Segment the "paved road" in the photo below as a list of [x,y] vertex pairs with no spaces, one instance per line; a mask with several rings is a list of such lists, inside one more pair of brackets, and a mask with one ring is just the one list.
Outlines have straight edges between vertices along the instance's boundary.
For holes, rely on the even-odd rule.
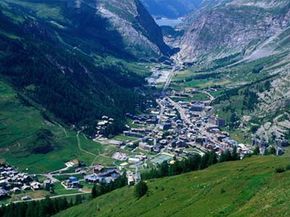
[[[69,197],[73,196],[82,195],[90,194],[90,192],[80,192],[80,193],[64,194],[63,195],[51,196],[49,198],[53,199],[65,197]],[[41,197],[39,198],[35,198],[30,200],[22,201],[24,200],[14,201],[11,203],[20,203],[27,202],[36,201],[40,201],[45,199],[45,197]]]
[[171,82],[177,71],[180,71],[178,70],[182,67],[181,66],[180,64],[175,64],[169,74],[163,87],[163,92],[170,86]]
[[[162,119],[163,114],[164,116],[165,106],[163,104],[163,100],[159,100],[157,99],[156,101],[157,103],[160,107],[159,117],[158,124],[160,124]],[[156,125],[154,130],[158,128],[158,125]]]
[[209,96],[211,103],[214,99],[215,101],[215,97],[208,92],[206,91],[197,91],[203,93]]
[[188,125],[192,124],[190,119],[186,116],[186,112],[185,111],[180,105],[180,104],[177,103],[172,100],[171,98],[167,97],[168,101],[172,104],[179,113],[181,118],[184,122],[184,123]]

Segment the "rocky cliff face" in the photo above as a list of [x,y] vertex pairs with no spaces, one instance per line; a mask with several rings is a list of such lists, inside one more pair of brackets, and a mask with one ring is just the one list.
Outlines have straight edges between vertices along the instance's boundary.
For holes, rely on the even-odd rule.
[[160,29],[157,25],[154,20],[141,3],[137,0],[125,0],[127,1],[112,0],[108,1],[104,0],[76,0],[73,5],[76,9],[80,10],[84,7],[90,7],[92,11],[93,9],[95,14],[99,15],[105,19],[111,24],[111,28],[114,28],[120,35],[124,44],[126,51],[132,54],[137,57],[156,57],[164,55],[169,55],[170,51],[169,47],[163,42],[162,34]]
[[179,59],[186,62],[193,62],[199,59],[210,59],[223,58],[232,55],[239,55],[242,57],[253,59],[265,56],[270,55],[274,52],[275,48],[267,46],[274,40],[278,38],[289,28],[290,20],[290,2],[286,0],[265,0],[261,1],[247,0],[216,0],[212,1],[205,1],[203,7],[198,11],[193,13],[187,17],[186,24],[183,28],[186,32],[180,41],[181,52],[177,55]]

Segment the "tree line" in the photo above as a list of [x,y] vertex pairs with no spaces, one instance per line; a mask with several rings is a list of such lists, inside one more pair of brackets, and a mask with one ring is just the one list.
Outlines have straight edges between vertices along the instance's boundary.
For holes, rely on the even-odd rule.
[[239,160],[240,158],[239,154],[237,151],[237,147],[234,147],[232,151],[227,150],[225,151],[219,156],[213,151],[209,152],[207,152],[202,156],[195,154],[185,159],[181,160],[177,160],[172,164],[171,164],[166,161],[149,170],[141,174],[143,180],[146,180],[154,178],[160,178],[170,176],[178,175],[184,173],[193,171],[200,170],[207,168],[210,166],[220,162],[231,161]]
[[49,217],[54,215],[64,210],[69,208],[80,204],[90,199],[93,199],[104,194],[127,185],[127,179],[125,174],[124,174],[114,181],[109,183],[101,183],[92,187],[91,197],[86,197],[79,195],[69,200],[66,197],[53,199],[47,197],[43,200],[17,203],[12,203],[7,206],[0,207],[0,217]]
[[96,183],[93,187],[91,193],[92,198],[95,198],[102,195],[110,192],[116,189],[126,186],[128,182],[127,179],[125,172],[124,174],[114,181],[109,183],[100,183],[97,185]]
[[27,202],[15,203],[13,203],[7,206],[2,206],[0,209],[0,217],[48,217],[53,215],[61,211],[71,207],[82,203],[85,199],[81,195],[77,195],[74,199],[75,200],[71,199],[69,202],[67,198],[60,198],[52,199],[48,197],[47,196],[44,200]]

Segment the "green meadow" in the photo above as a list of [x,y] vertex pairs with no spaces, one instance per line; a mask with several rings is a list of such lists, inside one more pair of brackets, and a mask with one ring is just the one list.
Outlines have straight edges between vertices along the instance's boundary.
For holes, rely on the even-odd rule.
[[70,209],[58,214],[57,217],[91,217],[95,216],[102,217],[117,217],[138,216],[147,217],[156,216],[160,217],[171,216],[209,217],[236,216],[274,216],[276,217],[289,216],[290,210],[290,170],[280,173],[274,172],[277,167],[285,167],[290,164],[289,157],[280,157],[268,156],[266,157],[252,157],[240,161],[223,163],[215,165],[205,170],[193,172],[177,176],[147,181],[149,189],[148,194],[139,199],[134,196],[134,187],[125,187],[104,195],[92,201]]
[[[82,149],[89,151],[96,155],[102,154],[102,156],[95,157],[94,155],[86,153],[78,148],[77,133],[65,126],[62,126],[58,123],[53,121],[49,121],[45,119],[39,110],[32,106],[28,105],[21,101],[16,92],[8,85],[4,82],[0,81],[0,158],[5,160],[10,164],[32,173],[39,173],[52,171],[65,167],[64,163],[73,159],[78,159],[90,165],[93,161],[101,163],[109,164],[113,163],[102,153],[111,153],[114,148],[113,146],[104,146],[87,138],[82,134],[79,135],[80,144]],[[44,154],[37,154],[32,151],[35,146],[38,132],[43,129],[48,130],[53,134],[53,139],[51,142],[53,146],[53,150]]]

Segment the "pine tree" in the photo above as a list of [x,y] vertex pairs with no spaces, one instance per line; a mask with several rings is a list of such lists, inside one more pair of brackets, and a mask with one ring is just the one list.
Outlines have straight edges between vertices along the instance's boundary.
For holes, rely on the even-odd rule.
[[229,150],[225,150],[227,151],[222,152],[220,157],[219,162],[221,162],[230,161],[232,158],[231,154]]
[[92,189],[91,194],[92,198],[96,198],[98,195],[97,188],[95,184]]
[[235,160],[233,161],[238,160],[240,159],[240,157],[237,151],[237,147],[235,145],[232,152],[232,160]]
[[148,190],[148,186],[147,185],[144,181],[140,181],[135,187],[135,196],[138,198],[140,198],[146,194]]
[[259,155],[260,153],[260,151],[259,146],[256,146],[253,152],[254,155]]
[[208,167],[209,159],[209,153],[207,152],[202,156],[200,165],[200,169],[204,169]]
[[82,199],[81,195],[77,195],[75,199],[75,204],[73,205],[78,205],[82,203]]
[[269,151],[270,154],[275,155],[276,155],[276,151],[275,147],[271,146],[270,150]]
[[216,153],[213,151],[212,150],[209,154],[209,156],[208,165],[212,165],[217,163],[218,161]]
[[167,161],[166,161],[162,163],[160,169],[160,177],[164,177],[168,176],[169,167]]
[[37,217],[37,210],[35,208],[35,203],[31,202],[28,204],[28,206],[26,210],[25,217]]

